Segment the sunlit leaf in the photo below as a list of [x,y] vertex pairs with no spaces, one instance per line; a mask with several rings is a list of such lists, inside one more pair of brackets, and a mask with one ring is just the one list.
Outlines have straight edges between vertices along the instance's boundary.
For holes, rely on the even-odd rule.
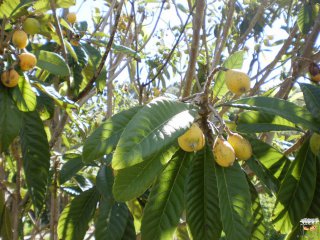
[[12,92],[12,96],[16,104],[20,111],[26,112],[29,111],[34,111],[36,107],[37,103],[36,95],[31,86],[28,80],[22,77],[20,77],[18,87],[14,88]]
[[268,97],[263,97],[257,96],[259,97],[252,97],[240,99],[235,101],[223,104],[222,105],[235,107],[238,108],[251,110],[268,113],[272,115],[276,115],[286,119],[294,123],[316,131],[320,128],[320,121],[315,120],[313,117],[306,109],[288,101],[276,98]]
[[52,52],[41,50],[40,52],[36,53],[37,59],[37,66],[42,69],[46,70],[51,73],[55,75],[62,76],[69,76],[70,74],[70,70],[65,60],[59,54]]
[[307,213],[311,204],[315,190],[316,182],[316,174],[317,170],[316,165],[316,158],[311,152],[308,141],[305,142],[299,151],[295,159],[291,165],[281,185],[277,196],[277,200],[273,212],[273,216],[272,218],[275,229],[283,233],[288,233],[299,224],[299,222]]
[[63,210],[60,216],[58,224],[58,235],[59,239],[69,240],[80,239],[84,238],[85,234],[89,227],[89,223],[93,216],[95,212],[97,203],[99,198],[99,194],[95,188],[91,188],[73,199]]
[[111,153],[114,150],[123,131],[129,122],[133,117],[140,109],[142,107],[135,107],[128,110],[123,111],[115,115],[108,119],[104,122],[96,129],[94,131],[87,139],[84,144],[83,151],[83,161],[87,163],[100,158],[107,154]]
[[204,150],[198,152],[193,160],[193,164],[190,175],[188,177],[188,181],[186,191],[186,219],[192,235],[194,239],[210,240],[215,239],[219,239],[221,235],[222,227],[220,216],[217,182],[214,166],[214,160],[210,146],[206,146]]
[[238,115],[236,123],[237,123],[237,131],[248,133],[266,132],[275,131],[301,131],[301,129],[297,128],[295,124],[281,117],[274,115],[262,112],[250,111],[244,111],[246,112],[242,112]]
[[192,154],[179,150],[173,157],[164,171],[158,178],[152,189],[147,203],[144,209],[141,228],[141,235],[142,239],[171,239],[178,224],[184,208],[184,190],[188,171],[191,159],[193,154]]
[[113,187],[113,191],[116,201],[127,201],[132,199],[141,195],[150,187],[154,180],[157,176],[164,168],[167,163],[171,158],[174,153],[176,152],[177,148],[173,146],[169,149],[157,154],[151,159],[140,163],[130,167],[118,170],[115,178],[115,182]]
[[219,201],[223,231],[225,232],[227,239],[247,240],[251,234],[252,230],[252,225],[251,221],[252,217],[251,194],[250,196],[249,186],[245,174],[241,169],[238,163],[236,161],[232,166],[227,168],[221,167],[215,164],[215,169],[217,180],[218,185]]
[[193,121],[196,114],[191,105],[163,98],[156,98],[155,100],[146,105],[133,117],[124,130],[120,138],[113,156],[112,167],[117,170],[137,164],[146,160],[174,143],[179,136],[184,133]]

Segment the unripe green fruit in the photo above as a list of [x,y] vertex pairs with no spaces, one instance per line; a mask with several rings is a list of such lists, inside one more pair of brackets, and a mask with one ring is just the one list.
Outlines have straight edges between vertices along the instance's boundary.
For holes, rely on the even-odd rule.
[[33,18],[28,18],[23,22],[23,26],[22,26],[24,31],[29,34],[33,35],[40,32],[40,27],[41,27],[40,23],[37,19]]
[[320,134],[314,133],[313,133],[310,139],[310,148],[313,154],[318,155],[320,154]]

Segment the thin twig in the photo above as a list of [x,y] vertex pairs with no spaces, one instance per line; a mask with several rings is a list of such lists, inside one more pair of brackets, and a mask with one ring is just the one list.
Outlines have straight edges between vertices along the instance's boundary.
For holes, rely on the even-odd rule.
[[216,67],[219,63],[223,49],[226,43],[229,31],[230,28],[232,24],[233,16],[235,8],[235,0],[231,0],[228,4],[230,6],[228,6],[229,8],[226,21],[223,28],[222,36],[220,39],[220,44],[215,46],[215,52],[212,64],[212,68]]
[[[169,62],[176,48],[180,41],[182,35],[185,30],[185,29],[188,24],[190,18],[196,5],[194,5],[191,11],[188,16],[186,21],[181,31],[180,30],[180,34],[177,39],[173,47],[168,55],[168,56],[165,61],[161,66],[160,68],[153,78],[146,82],[141,85],[144,87],[145,87],[149,85],[151,83],[160,75],[162,71],[166,66]],[[150,73],[147,78],[147,80],[150,76]]]

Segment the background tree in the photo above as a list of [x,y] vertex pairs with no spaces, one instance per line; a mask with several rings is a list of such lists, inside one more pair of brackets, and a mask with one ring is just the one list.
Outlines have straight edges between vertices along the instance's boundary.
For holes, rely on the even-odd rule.
[[[177,1],[123,0],[99,1],[94,13],[83,21],[79,20],[84,2],[78,4],[80,13],[73,12],[75,0],[27,1],[5,0],[0,2],[0,71],[2,84],[0,88],[0,236],[4,239],[21,239],[25,237],[45,239],[190,239],[300,239],[302,234],[300,224],[301,218],[320,218],[319,103],[320,99],[319,36],[320,25],[319,1],[209,1],[199,0]],[[245,139],[239,142],[248,147],[249,159],[238,154],[236,144],[228,145],[227,140],[236,132]],[[226,152],[219,155],[216,145],[218,141],[230,150],[232,165],[220,166],[227,161]],[[188,136],[184,147],[180,136]]]

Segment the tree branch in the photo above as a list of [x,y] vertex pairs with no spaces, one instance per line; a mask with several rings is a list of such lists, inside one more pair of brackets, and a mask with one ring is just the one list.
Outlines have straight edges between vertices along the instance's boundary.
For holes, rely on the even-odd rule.
[[195,6],[196,4],[196,10],[195,15],[193,19],[193,35],[190,52],[189,55],[189,59],[188,66],[185,77],[185,82],[183,94],[183,97],[186,97],[190,95],[192,84],[193,79],[195,72],[196,63],[199,50],[200,34],[201,26],[202,26],[205,8],[205,0],[197,0]]

